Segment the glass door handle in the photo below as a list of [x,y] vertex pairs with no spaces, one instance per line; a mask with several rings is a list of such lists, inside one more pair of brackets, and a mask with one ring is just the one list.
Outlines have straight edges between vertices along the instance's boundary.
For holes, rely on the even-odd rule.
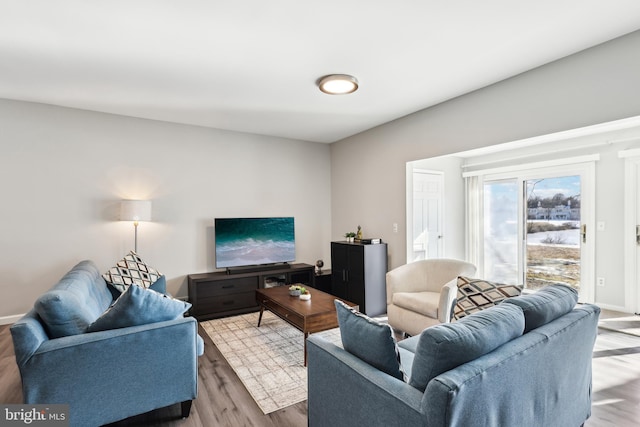
[[581,230],[582,242],[585,243],[586,243],[586,237],[587,229],[586,224],[584,224],[581,226]]
[[640,225],[636,225],[636,244],[639,245],[640,245]]

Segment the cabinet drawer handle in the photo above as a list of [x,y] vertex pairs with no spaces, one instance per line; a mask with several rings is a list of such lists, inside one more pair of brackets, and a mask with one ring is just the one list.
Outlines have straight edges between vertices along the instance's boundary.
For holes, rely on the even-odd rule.
[[226,301],[221,304],[227,306],[229,305],[233,305],[234,303],[233,299],[232,301]]
[[236,286],[234,285],[225,285],[221,287],[223,288],[221,289],[228,289],[233,288]]

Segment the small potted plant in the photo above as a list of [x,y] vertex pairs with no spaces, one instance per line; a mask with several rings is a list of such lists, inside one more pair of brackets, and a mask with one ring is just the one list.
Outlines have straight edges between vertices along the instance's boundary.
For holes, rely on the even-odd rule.
[[300,296],[304,287],[303,287],[299,285],[291,285],[289,288],[289,294],[292,296],[296,296],[296,297]]
[[355,238],[356,234],[355,232],[347,232],[345,235],[346,238],[349,243],[353,243]]

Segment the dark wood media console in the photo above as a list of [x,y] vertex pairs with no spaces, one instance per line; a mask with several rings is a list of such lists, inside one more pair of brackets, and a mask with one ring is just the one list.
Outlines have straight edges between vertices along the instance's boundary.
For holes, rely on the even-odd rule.
[[314,269],[312,265],[299,263],[280,268],[271,268],[263,270],[240,273],[228,274],[224,271],[188,275],[188,289],[189,301],[192,305],[190,314],[200,320],[204,320],[257,311],[259,310],[255,295],[256,289],[299,283],[312,287],[314,283]]

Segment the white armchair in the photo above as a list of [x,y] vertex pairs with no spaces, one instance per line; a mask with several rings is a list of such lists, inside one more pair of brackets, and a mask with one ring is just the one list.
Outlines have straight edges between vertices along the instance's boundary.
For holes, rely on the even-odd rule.
[[449,323],[451,315],[451,309],[456,299],[457,293],[457,276],[473,276],[477,268],[472,264],[464,261],[452,259],[430,259],[413,262],[396,268],[386,273],[387,308],[388,322],[393,328],[411,335],[417,335],[427,327],[440,323]]

